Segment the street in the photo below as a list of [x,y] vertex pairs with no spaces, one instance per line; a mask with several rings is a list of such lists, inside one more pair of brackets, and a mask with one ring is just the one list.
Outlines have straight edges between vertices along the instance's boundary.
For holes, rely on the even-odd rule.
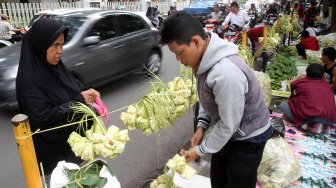
[[[140,131],[130,131],[129,134],[131,140],[127,143],[124,153],[114,159],[106,159],[109,165],[114,171],[120,183],[122,188],[140,188],[146,181],[150,181],[158,173],[158,169],[162,167],[166,162],[170,158],[175,154],[187,143],[193,132],[193,119],[192,109],[182,118],[178,119],[174,126],[165,130],[161,130],[159,135],[144,136]],[[6,109],[0,109],[0,122],[1,128],[0,135],[1,151],[0,176],[1,187],[12,188],[25,188],[25,183],[22,167],[13,133],[11,122],[11,118],[18,113],[17,109]],[[97,89],[102,94],[102,99],[108,107],[110,111],[116,110],[136,102],[143,96],[144,96],[149,85],[149,80],[145,77],[143,73],[133,73],[127,77],[104,86]],[[162,47],[163,57],[162,67],[158,75],[165,83],[179,75],[179,69],[180,65],[176,60],[174,55],[168,50],[167,46]],[[110,122],[114,124],[122,129],[126,128],[119,118],[121,111],[119,111],[110,115]],[[159,150],[157,146],[159,143]]]

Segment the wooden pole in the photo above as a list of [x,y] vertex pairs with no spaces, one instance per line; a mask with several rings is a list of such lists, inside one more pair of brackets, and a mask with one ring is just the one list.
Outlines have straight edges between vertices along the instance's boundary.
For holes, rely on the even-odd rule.
[[11,120],[13,125],[14,135],[16,139],[17,144],[21,160],[22,167],[23,169],[26,182],[26,187],[29,188],[42,188],[42,184],[40,176],[40,174],[37,162],[35,151],[31,134],[30,126],[29,121],[27,116],[23,114],[19,114],[15,116]]
[[268,30],[268,26],[265,24],[263,32],[263,48],[265,49],[267,46],[267,38]]
[[247,42],[247,33],[244,29],[244,31],[242,31],[242,45],[245,46],[246,46]]

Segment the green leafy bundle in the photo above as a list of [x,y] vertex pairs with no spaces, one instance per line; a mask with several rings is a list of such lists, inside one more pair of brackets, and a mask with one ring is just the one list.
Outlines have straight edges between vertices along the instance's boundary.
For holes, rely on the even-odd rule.
[[97,160],[87,164],[81,168],[77,170],[66,170],[67,177],[71,181],[67,184],[66,188],[103,188],[107,182],[107,178],[105,177],[101,177],[99,176],[101,169],[105,166],[106,166],[111,175],[115,176],[114,175],[113,171],[102,161],[101,160]]
[[280,54],[279,54],[271,60],[270,64],[268,64],[266,68],[266,72],[270,77],[272,81],[271,82],[273,91],[274,90],[279,90],[281,87],[281,81],[285,81],[292,80],[297,74],[297,69],[295,63],[288,58]]

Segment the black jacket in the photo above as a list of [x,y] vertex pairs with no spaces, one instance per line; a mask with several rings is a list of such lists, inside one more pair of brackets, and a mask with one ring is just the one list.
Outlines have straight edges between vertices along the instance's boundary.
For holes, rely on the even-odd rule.
[[[66,39],[68,29],[62,26],[53,20],[45,18],[40,18],[24,36],[22,43],[20,60],[16,82],[16,87],[17,99],[21,112],[27,115],[29,119],[32,131],[47,129],[69,123],[69,119],[72,117],[72,113],[69,109],[70,105],[75,102],[79,102],[86,103],[80,92],[84,89],[82,84],[75,78],[63,64],[61,59],[57,65],[51,65],[47,63],[47,49],[51,46],[58,36],[64,33]],[[75,157],[67,141],[69,134],[76,129],[76,126],[72,126],[34,135],[33,139],[38,162],[42,162],[45,174],[50,174],[59,161],[65,160],[71,162],[79,163],[81,160]]]

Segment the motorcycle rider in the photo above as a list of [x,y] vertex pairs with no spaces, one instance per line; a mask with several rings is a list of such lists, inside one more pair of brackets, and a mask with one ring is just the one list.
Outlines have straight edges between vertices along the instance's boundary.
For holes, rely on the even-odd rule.
[[256,21],[258,17],[257,11],[258,12],[254,3],[252,3],[250,9],[248,11],[248,15],[254,15],[254,19],[250,18],[253,20],[250,20],[250,26],[251,28],[255,26],[253,25],[256,25]]
[[243,28],[247,29],[249,25],[250,18],[246,12],[242,11],[240,11],[238,3],[234,1],[235,2],[232,2],[230,7],[231,11],[225,19],[223,23],[222,30],[225,30],[229,27],[229,23],[231,23],[231,25],[235,24],[236,25]]
[[257,10],[254,3],[252,3],[250,8],[248,12],[250,14],[256,14],[257,12]]
[[220,11],[218,4],[215,4],[213,8],[213,11],[210,15],[211,19],[217,19],[219,21],[223,18],[222,11]]
[[21,36],[19,35],[13,35],[12,37],[11,31],[14,32],[21,32],[23,31],[22,27],[21,29],[15,29],[8,21],[9,17],[7,15],[1,14],[0,29],[0,40],[6,40],[11,42],[14,43],[14,41],[18,41],[21,40]]
[[155,27],[159,27],[160,22],[158,17],[158,13],[157,9],[156,9],[153,7],[148,7],[146,14],[146,15]]

